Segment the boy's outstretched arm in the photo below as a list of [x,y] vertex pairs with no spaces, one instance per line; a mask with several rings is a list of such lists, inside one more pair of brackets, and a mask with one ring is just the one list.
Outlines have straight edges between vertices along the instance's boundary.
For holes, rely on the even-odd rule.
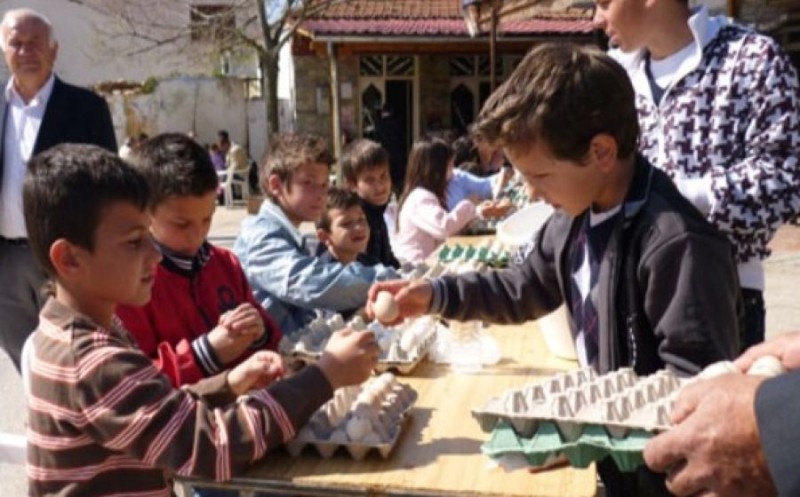
[[374,281],[399,276],[394,269],[380,265],[366,266],[357,262],[346,264],[321,262],[318,258],[306,255],[300,252],[288,241],[281,239],[267,239],[247,247],[246,268],[249,279],[255,291],[263,290],[280,300],[302,308],[317,309],[344,310],[362,306],[366,302],[367,290]]
[[251,390],[260,389],[267,387],[282,377],[285,372],[285,367],[284,362],[280,355],[271,351],[258,351],[249,357],[240,364],[228,371],[227,382],[234,394],[238,395],[242,395]]
[[[287,379],[273,383],[269,388],[252,391],[247,395],[236,398],[236,392],[230,388],[226,374],[217,375],[192,386],[174,389],[167,378],[158,372],[147,357],[121,342],[91,348],[91,368],[81,368],[80,380],[74,387],[75,406],[64,415],[94,441],[111,450],[128,453],[147,464],[184,476],[200,476],[220,481],[229,479],[272,448],[289,440],[319,406],[330,398],[335,387],[363,382],[370,375],[379,355],[373,334],[347,330],[333,335],[318,366],[309,366]],[[222,409],[212,409],[211,398],[216,402],[236,400]],[[34,397],[31,409],[48,408]],[[46,434],[39,434],[39,440],[46,441]]]

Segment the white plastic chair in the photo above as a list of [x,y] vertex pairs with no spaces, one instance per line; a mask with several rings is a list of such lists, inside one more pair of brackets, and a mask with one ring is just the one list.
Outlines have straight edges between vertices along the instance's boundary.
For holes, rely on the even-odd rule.
[[[246,177],[235,173],[230,168],[224,172],[219,173],[220,179],[220,184],[223,190],[223,200],[226,207],[230,207],[238,205],[247,205],[249,197],[249,186]],[[237,192],[239,193],[239,198],[235,197]]]

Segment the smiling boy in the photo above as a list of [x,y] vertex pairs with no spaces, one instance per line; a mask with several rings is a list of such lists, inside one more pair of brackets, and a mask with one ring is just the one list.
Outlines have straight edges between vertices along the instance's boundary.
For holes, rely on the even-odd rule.
[[365,253],[370,236],[370,228],[358,197],[355,193],[333,187],[329,192],[326,211],[317,223],[317,236],[320,242],[317,254],[322,260],[340,262],[345,264],[357,261],[367,265],[372,265],[376,263],[375,259]]
[[333,158],[325,141],[317,136],[289,134],[276,137],[260,169],[260,183],[268,198],[262,205],[257,215],[246,219],[233,248],[241,262],[257,299],[277,321],[284,334],[291,334],[312,320],[317,310],[341,311],[362,306],[366,303],[367,292],[373,281],[398,277],[393,268],[382,265],[366,266],[356,261],[348,264],[323,261],[311,254],[299,229],[301,222],[318,222],[325,209],[329,185],[329,173]]
[[382,264],[396,268],[400,265],[391,248],[389,232],[384,216],[392,193],[392,183],[390,171],[390,159],[387,151],[379,143],[366,139],[359,139],[350,144],[345,150],[342,159],[342,171],[346,187],[357,194],[361,201],[361,206],[368,222],[370,231],[366,254]]

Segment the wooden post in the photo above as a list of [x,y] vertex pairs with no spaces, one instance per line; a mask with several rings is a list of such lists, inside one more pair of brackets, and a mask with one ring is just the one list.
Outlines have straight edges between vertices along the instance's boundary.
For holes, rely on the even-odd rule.
[[337,161],[336,182],[340,187],[343,183],[342,172],[340,162],[342,154],[342,136],[340,114],[339,77],[336,45],[332,42],[328,42],[328,53],[330,68],[330,75],[332,110],[332,128],[333,138],[332,140],[334,155]]
[[501,2],[498,0],[490,0],[491,2],[490,48],[490,89],[493,93],[497,85],[496,62],[497,39],[498,16],[498,6]]

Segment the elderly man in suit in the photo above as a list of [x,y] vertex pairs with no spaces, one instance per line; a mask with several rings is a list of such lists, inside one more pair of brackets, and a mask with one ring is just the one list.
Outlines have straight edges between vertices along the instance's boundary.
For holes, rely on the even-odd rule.
[[41,292],[44,277],[34,260],[28,245],[22,206],[22,185],[28,160],[34,155],[60,143],[93,143],[115,152],[117,147],[109,110],[104,100],[90,91],[66,84],[56,77],[52,70],[59,49],[50,22],[42,15],[30,9],[15,9],[5,13],[0,24],[0,45],[12,76],[0,93],[0,112],[2,116],[2,138],[0,142],[0,276],[0,344],[19,370],[22,345],[37,323],[38,310],[42,301]]

